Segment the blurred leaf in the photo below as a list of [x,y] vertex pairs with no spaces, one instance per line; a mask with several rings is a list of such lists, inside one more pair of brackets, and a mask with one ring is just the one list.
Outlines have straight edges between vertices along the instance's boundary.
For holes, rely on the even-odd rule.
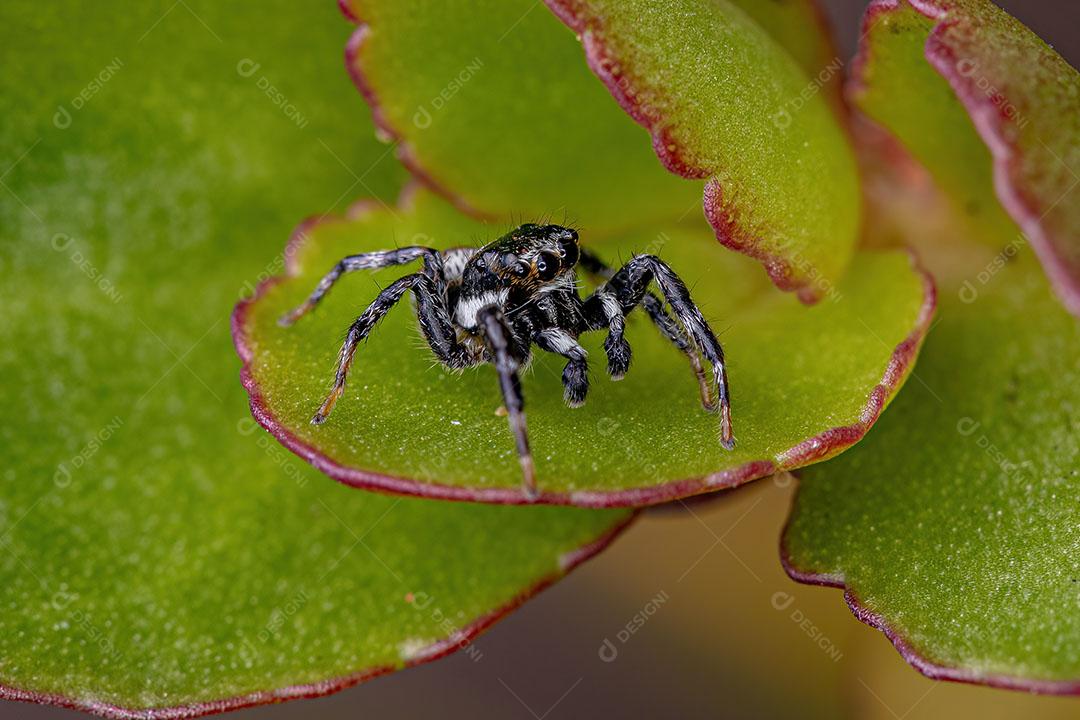
[[281,449],[250,417],[228,331],[228,314],[239,295],[282,267],[278,250],[299,217],[368,188],[389,196],[399,174],[366,128],[365,110],[338,64],[347,29],[331,5],[320,10],[275,0],[245,12],[212,1],[164,1],[104,9],[99,4],[7,2],[0,11],[1,55],[8,81],[0,98],[3,187],[0,191],[0,305],[0,361],[5,405],[0,430],[0,609],[0,697],[67,704],[101,713],[193,706],[193,713],[322,693],[455,649],[517,602],[603,545],[592,543],[626,520],[627,514],[552,508],[515,509],[425,502],[354,492],[329,481]]
[[1011,215],[1038,253],[1060,297],[1075,314],[1080,314],[1080,205],[1071,194],[1080,182],[1080,75],[1034,33],[988,0],[920,0],[913,3],[877,0],[866,13],[863,44],[855,68],[851,97],[857,106],[896,135],[931,172],[972,226],[970,234],[995,245],[1013,240]]
[[[350,13],[364,22],[350,47],[350,66],[385,130],[404,141],[404,159],[416,172],[462,207],[502,217],[518,212],[530,217],[564,212],[590,230],[624,229],[646,222],[681,219],[701,206],[700,183],[681,182],[661,172],[645,147],[645,137],[616,107],[589,75],[571,36],[527,0],[424,4],[422,9],[374,0],[351,0]],[[633,4],[549,3],[585,41],[588,62],[631,116],[652,132],[654,148],[669,171],[690,179],[705,180],[705,208],[720,241],[761,259],[777,283],[809,300],[820,297],[823,284],[835,283],[850,260],[858,223],[860,200],[853,157],[847,141],[817,89],[787,53],[742,12],[726,4],[688,0],[644,7]]]
[[[804,472],[784,541],[788,571],[799,580],[847,587],[847,601],[859,618],[885,631],[906,660],[928,676],[1050,693],[1080,693],[1080,566],[1075,549],[1080,543],[1080,419],[1080,322],[1057,301],[1023,235],[998,205],[990,187],[996,161],[998,190],[1033,200],[1067,195],[1076,183],[1050,166],[1045,150],[1068,139],[1071,118],[1046,137],[1043,151],[1030,146],[1044,141],[1027,130],[1051,128],[1060,119],[1049,98],[1075,81],[1072,69],[1059,73],[1055,90],[1041,74],[1062,66],[1034,36],[988,3],[951,3],[947,23],[939,27],[908,7],[876,2],[868,12],[855,98],[928,165],[944,197],[900,184],[873,197],[875,225],[889,216],[902,241],[917,242],[941,289],[941,311],[911,385],[879,425],[851,454]],[[1000,78],[1009,95],[984,98],[970,105],[981,131],[1005,131],[1018,152],[993,159],[947,84],[923,61],[922,46],[931,30],[927,50],[934,66],[960,85]],[[1036,179],[1008,174],[1029,162],[1042,162],[1047,175]],[[1033,114],[1023,119],[996,116],[1010,100]],[[1043,221],[1060,214],[1052,206]],[[1002,53],[1005,64],[986,53]],[[952,57],[952,71],[940,64]],[[954,55],[962,45],[972,53]]]
[[590,65],[632,117],[651,131],[655,151],[670,170],[687,177],[710,178],[705,189],[705,212],[722,244],[761,259],[779,287],[797,291],[805,301],[822,297],[822,283],[834,283],[850,261],[858,229],[861,201],[854,158],[846,137],[818,90],[794,60],[748,16],[725,1],[667,0],[658,3],[647,0],[548,0],[552,7],[581,38]]
[[[918,363],[917,376],[867,439],[844,456],[804,472],[784,543],[791,574],[804,581],[846,586],[854,611],[865,621],[884,629],[908,661],[930,676],[1052,692],[1077,692],[1080,680],[1080,561],[1076,549],[1080,543],[1080,367],[1080,323],[1058,304],[1031,256],[1005,264],[973,302],[961,301],[955,281],[943,290],[941,316]],[[972,268],[995,261],[984,251],[970,255]]]
[[[562,358],[537,351],[533,369],[523,380],[530,431],[543,502],[598,506],[651,504],[732,485],[831,456],[857,441],[907,375],[933,309],[932,288],[903,252],[861,254],[854,263],[855,272],[830,291],[829,300],[809,309],[774,290],[748,259],[715,245],[700,226],[661,226],[587,244],[613,263],[636,252],[659,252],[693,289],[694,297],[726,345],[737,448],[728,452],[718,444],[718,417],[701,409],[696,384],[686,359],[637,312],[627,332],[636,360],[625,380],[613,384],[603,371],[603,332],[582,336],[591,358],[594,380],[586,406],[571,410],[562,402]],[[502,400],[492,367],[456,374],[441,372],[418,336],[415,315],[408,306],[395,309],[358,351],[347,390],[324,426],[308,423],[327,393],[342,336],[354,318],[401,269],[347,275],[314,313],[290,328],[279,327],[276,319],[303,300],[327,270],[343,256],[407,243],[443,247],[482,243],[503,231],[467,218],[431,193],[422,193],[407,208],[368,211],[351,220],[329,220],[306,228],[289,253],[290,273],[237,313],[238,344],[247,358],[255,413],[285,444],[335,478],[354,485],[444,498],[523,503],[520,473],[506,419],[495,414]]]
[[347,62],[374,111],[376,122],[391,135],[402,140],[398,155],[419,175],[459,205],[488,215],[569,218],[593,230],[618,228],[700,212],[701,183],[689,183],[665,172],[649,149],[647,134],[630,121],[592,76],[572,35],[535,0],[461,0],[409,3],[374,0],[348,0],[344,4],[362,23],[349,46]]

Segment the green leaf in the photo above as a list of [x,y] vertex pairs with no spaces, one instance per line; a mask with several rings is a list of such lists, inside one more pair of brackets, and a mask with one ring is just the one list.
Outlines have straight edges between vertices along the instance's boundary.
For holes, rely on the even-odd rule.
[[280,268],[278,249],[302,213],[330,209],[367,186],[386,196],[399,175],[365,128],[365,110],[339,66],[346,28],[332,5],[315,8],[274,0],[249,13],[206,0],[165,1],[104,8],[100,4],[7,2],[0,11],[1,56],[7,79],[0,101],[3,186],[0,190],[0,306],[0,368],[5,403],[0,431],[0,697],[70,705],[105,714],[164,715],[179,707],[199,713],[326,692],[456,649],[519,601],[602,547],[628,514],[560,508],[506,508],[437,503],[355,492],[331,482],[286,452],[251,420],[228,330],[228,314],[240,294]]
[[[501,217],[516,213],[532,216],[565,212],[592,230],[633,227],[644,222],[682,218],[700,206],[700,183],[681,182],[661,172],[645,147],[646,136],[623,115],[588,74],[571,36],[527,0],[424,4],[423,9],[375,0],[352,0],[352,13],[364,22],[350,46],[350,64],[382,127],[403,141],[404,159],[416,173],[463,208]],[[850,260],[859,219],[860,200],[854,160],[844,135],[815,85],[788,54],[740,10],[725,3],[684,0],[642,8],[640,3],[549,3],[585,43],[588,63],[634,120],[651,130],[654,148],[669,171],[690,179],[707,180],[704,206],[721,242],[761,259],[777,284],[813,301],[840,276]]]
[[[916,379],[868,438],[850,454],[804,472],[784,540],[786,566],[796,580],[847,587],[847,601],[860,619],[884,631],[908,662],[931,677],[1051,693],[1080,693],[1080,613],[1076,613],[1080,571],[1075,549],[1080,540],[1080,431],[1077,409],[1080,401],[1080,322],[1058,303],[1028,243],[1029,238],[1066,301],[1070,299],[1027,218],[1008,198],[1022,197],[1037,204],[1050,197],[1064,198],[1076,183],[1046,154],[1069,140],[1073,118],[1060,117],[1058,93],[1075,85],[1075,74],[1024,28],[987,2],[951,2],[941,25],[906,5],[879,1],[869,9],[853,96],[927,165],[941,190],[885,185],[869,216],[919,246],[942,291],[941,313],[919,362]],[[968,81],[997,84],[994,92],[981,98],[971,96]],[[993,179],[1000,196],[1029,234],[1022,234],[994,197]],[[1038,231],[1050,230],[1058,211],[1050,205]],[[1040,177],[1011,173],[1040,164]],[[918,2],[924,12],[939,17],[941,10]],[[991,131],[1009,139],[1005,145],[989,138]]]
[[1080,74],[1032,32],[988,0],[949,0],[906,2],[880,0],[869,7],[864,24],[864,41],[856,63],[851,97],[857,106],[896,135],[946,190],[972,226],[968,234],[994,244],[1011,241],[1015,220],[1039,255],[1059,295],[1073,312],[1080,315],[1080,206],[1071,195],[1080,182]]
[[[834,454],[858,440],[908,373],[933,309],[932,287],[903,252],[858,255],[853,274],[831,290],[830,300],[808,309],[774,290],[748,259],[717,246],[701,226],[662,226],[585,244],[612,262],[636,252],[659,252],[686,281],[726,347],[737,448],[729,452],[719,445],[717,416],[701,409],[696,384],[686,359],[656,332],[644,316],[632,315],[627,337],[634,349],[634,366],[622,382],[612,383],[603,370],[602,332],[583,336],[594,379],[585,407],[566,408],[561,385],[562,358],[539,352],[523,385],[542,502],[591,506],[644,505],[736,485],[784,468],[798,467]],[[289,447],[333,477],[356,486],[443,498],[512,503],[526,502],[506,418],[495,415],[502,399],[492,367],[452,375],[434,367],[431,352],[417,341],[416,317],[407,304],[394,310],[358,351],[346,392],[325,424],[315,427],[308,422],[326,395],[343,333],[356,316],[402,269],[347,275],[315,312],[288,328],[279,327],[277,319],[304,300],[325,272],[346,254],[382,249],[393,242],[447,247],[482,242],[503,231],[467,218],[431,193],[419,193],[405,208],[369,211],[351,220],[331,219],[307,228],[289,250],[289,275],[264,286],[257,301],[240,307],[234,321],[257,417]]]
[[550,5],[582,39],[589,64],[633,118],[651,131],[656,152],[671,171],[690,177],[709,178],[705,191],[705,213],[723,244],[761,259],[779,287],[798,291],[809,302],[822,296],[821,282],[835,282],[850,261],[859,222],[860,199],[855,161],[844,134],[820,93],[795,61],[748,16],[725,0],[669,0],[659,3],[648,0],[549,0]]
[[701,183],[688,183],[665,172],[649,149],[648,135],[627,118],[590,73],[571,34],[535,0],[457,0],[406,4],[376,0],[351,0],[344,5],[363,22],[348,46],[347,63],[382,129],[401,141],[397,152],[407,166],[463,209],[486,215],[571,218],[591,228],[621,228],[700,211]]
[[1003,265],[991,251],[976,247],[967,257],[969,272],[995,266],[993,280],[974,297],[958,294],[959,281],[944,286],[940,317],[919,360],[916,377],[864,441],[844,456],[800,473],[800,486],[784,541],[789,572],[799,580],[847,587],[848,601],[859,618],[885,630],[907,660],[929,676],[1039,691],[1073,693],[1080,691],[1080,563],[1076,550],[1080,540],[1080,367],[1080,323],[1057,303],[1029,252]]
[[[762,2],[758,0],[728,0],[752,18],[798,63],[810,80],[808,87],[814,92],[820,90],[841,116],[845,113],[841,90],[843,61],[835,44],[824,10],[817,0],[789,0],[782,2]],[[815,28],[817,32],[807,32],[808,27]]]

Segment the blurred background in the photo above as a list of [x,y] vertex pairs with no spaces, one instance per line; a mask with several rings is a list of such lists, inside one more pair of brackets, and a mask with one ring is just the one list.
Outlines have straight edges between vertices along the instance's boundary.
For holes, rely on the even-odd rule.
[[[972,716],[987,718],[1080,718],[1080,700],[1039,696],[928,680],[907,665],[882,634],[858,622],[849,612],[839,590],[798,585],[786,577],[778,561],[777,543],[796,481],[785,474],[709,500],[650,511],[610,549],[506,618],[476,641],[475,650],[373,681],[329,697],[243,711],[227,716],[242,719],[411,717],[557,719],[603,717],[918,719]],[[1080,57],[1080,2],[1052,0],[999,2],[1051,44],[1075,67]],[[865,1],[825,0],[845,58],[853,53]],[[39,720],[80,716],[74,711],[0,702],[0,717]],[[342,25],[343,44],[349,27]]]

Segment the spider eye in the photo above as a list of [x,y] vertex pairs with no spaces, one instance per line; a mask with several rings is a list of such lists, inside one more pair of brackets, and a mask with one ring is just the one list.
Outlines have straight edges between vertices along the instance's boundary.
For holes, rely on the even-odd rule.
[[537,257],[536,266],[539,277],[542,281],[547,281],[552,279],[556,275],[560,268],[560,262],[558,257],[554,253],[544,252]]
[[520,261],[515,263],[511,271],[516,277],[523,278],[529,274],[530,266],[525,261]]
[[574,238],[562,238],[559,243],[559,253],[563,260],[563,265],[568,267],[576,265],[579,258],[579,251],[578,246]]

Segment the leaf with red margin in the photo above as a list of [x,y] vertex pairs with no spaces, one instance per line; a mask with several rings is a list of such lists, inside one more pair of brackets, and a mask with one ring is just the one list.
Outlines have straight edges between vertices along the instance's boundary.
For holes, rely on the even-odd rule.
[[1059,295],[1072,312],[1080,314],[1080,203],[1070,196],[1080,184],[1080,75],[1036,35],[988,0],[953,0],[925,1],[878,0],[869,7],[864,24],[864,40],[856,65],[851,92],[852,102],[895,134],[932,173],[973,225],[970,234],[998,244],[1010,225],[1005,212],[1021,227],[1037,252]]
[[783,541],[785,567],[795,580],[846,588],[845,599],[859,619],[884,631],[907,661],[929,677],[1047,693],[1080,694],[1080,615],[1076,603],[1080,578],[1080,364],[1080,322],[1057,303],[1030,250],[1013,255],[1005,263],[984,247],[968,248],[964,262],[972,279],[985,268],[996,268],[974,298],[961,291],[964,276],[934,272],[943,285],[941,313],[918,363],[917,376],[860,445],[834,460],[800,472],[800,484]]
[[[365,113],[337,62],[346,29],[332,5],[267,0],[252,14],[215,0],[189,0],[170,14],[165,3],[101,3],[7,0],[0,9],[0,65],[9,71],[0,100],[0,155],[20,161],[5,169],[0,197],[0,370],[3,413],[0,432],[0,698],[62,705],[119,718],[179,718],[328,693],[460,649],[504,614],[605,546],[631,514],[560,508],[511,508],[427,502],[351,491],[299,462],[258,428],[250,416],[226,319],[239,294],[282,262],[274,238],[285,238],[301,213],[333,203],[362,175],[364,184],[390,195],[396,183],[396,164],[383,157]],[[75,112],[71,101],[103,58],[112,58],[96,95]],[[262,92],[271,82],[303,116],[303,127]],[[42,715],[3,707],[4,716]]]
[[[941,286],[941,312],[918,365],[917,378],[863,442],[842,457],[803,472],[783,542],[784,564],[796,580],[846,588],[845,598],[858,618],[884,632],[907,661],[929,677],[1044,693],[1080,694],[1080,615],[1077,611],[1080,533],[1080,321],[1059,304],[1026,239],[992,196],[991,171],[1005,167],[983,144],[950,87],[922,58],[924,38],[950,34],[910,7],[878,2],[869,9],[853,97],[927,162],[945,196],[910,179],[891,185],[888,178],[871,178],[872,218],[882,223],[870,232],[916,243]],[[1062,197],[1073,186],[1070,175],[1056,172],[1057,189],[1040,188],[1038,195]],[[986,11],[1003,28],[1016,28],[995,9]],[[1058,117],[1028,119],[1031,127],[1044,127]],[[953,16],[957,28],[968,24]],[[925,124],[936,117],[941,127]]]
[[815,86],[792,59],[755,22],[725,0],[668,0],[664,2],[595,0],[548,0],[548,4],[581,37],[589,65],[633,118],[651,132],[656,153],[671,171],[689,177],[706,178],[705,213],[723,244],[762,260],[777,286],[796,291],[805,302],[821,299],[823,286],[836,281],[849,262],[858,230],[860,202],[856,167],[846,137]]
[[665,173],[649,150],[646,135],[621,112],[581,61],[579,46],[561,24],[533,0],[463,0],[413,3],[379,0],[341,0],[342,9],[359,25],[346,49],[346,64],[384,133],[398,140],[397,155],[415,175],[466,211],[478,216],[568,217],[592,229],[631,227],[640,223],[683,216],[700,208],[701,187]]
[[[533,216],[565,212],[591,230],[626,228],[646,222],[684,217],[700,203],[700,186],[663,174],[647,154],[640,131],[621,114],[587,73],[572,38],[527,0],[426,4],[422,11],[376,0],[352,0],[346,7],[362,24],[349,48],[349,65],[383,128],[402,141],[405,161],[424,179],[463,208],[504,217],[513,212]],[[588,63],[631,117],[651,132],[654,149],[667,169],[684,178],[706,180],[705,211],[721,241],[763,261],[775,283],[809,301],[819,299],[850,262],[859,220],[860,199],[855,164],[845,136],[816,86],[785,51],[742,11],[726,3],[685,0],[641,8],[634,4],[548,3],[584,40]]]
[[[749,260],[709,242],[706,227],[662,226],[586,244],[611,260],[644,250],[659,252],[692,285],[694,296],[726,345],[737,448],[728,452],[718,444],[718,417],[701,409],[695,382],[685,358],[636,313],[627,330],[636,361],[624,380],[613,384],[603,373],[602,333],[584,335],[581,342],[591,355],[594,381],[584,408],[568,409],[562,401],[562,358],[539,352],[523,383],[541,502],[598,507],[647,505],[740,484],[783,468],[798,467],[836,454],[862,437],[908,374],[934,307],[932,282],[901,252],[859,254],[852,274],[834,288],[829,300],[809,309],[774,290]],[[501,231],[465,217],[431,193],[421,192],[395,211],[367,208],[351,220],[331,219],[304,228],[290,247],[288,273],[264,285],[255,300],[239,305],[233,321],[255,417],[288,447],[337,480],[360,487],[446,499],[506,503],[527,503],[506,419],[495,414],[502,399],[491,367],[454,375],[433,368],[431,352],[417,346],[415,317],[406,306],[393,311],[358,353],[347,390],[326,423],[315,427],[308,422],[323,398],[344,329],[400,269],[347,275],[314,313],[287,329],[276,324],[280,316],[303,300],[327,269],[345,254],[383,249],[390,240],[444,247],[480,242]]]

